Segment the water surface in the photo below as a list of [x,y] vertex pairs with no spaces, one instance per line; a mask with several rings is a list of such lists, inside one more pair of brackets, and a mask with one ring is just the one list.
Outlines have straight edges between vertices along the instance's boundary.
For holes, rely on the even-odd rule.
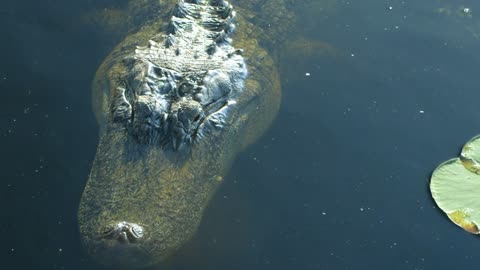
[[[327,52],[319,51],[312,57],[282,63],[284,95],[280,114],[270,130],[259,142],[241,154],[210,206],[197,236],[172,262],[172,269],[445,269],[476,268],[480,241],[449,222],[435,206],[428,193],[428,177],[439,162],[458,155],[459,148],[471,137],[480,133],[478,80],[480,20],[480,3],[473,1],[366,1],[332,1],[304,14],[299,23],[300,35],[323,43],[333,49]],[[102,36],[93,28],[78,21],[78,17],[92,9],[124,5],[115,1],[30,1],[20,3],[8,0],[0,9],[2,41],[0,45],[1,136],[2,168],[0,175],[1,230],[2,236],[0,247],[3,269],[104,269],[91,263],[82,253],[75,212],[96,150],[97,128],[90,104],[90,83],[96,69],[116,41],[113,37]],[[472,12],[467,16],[460,10],[469,7]]]

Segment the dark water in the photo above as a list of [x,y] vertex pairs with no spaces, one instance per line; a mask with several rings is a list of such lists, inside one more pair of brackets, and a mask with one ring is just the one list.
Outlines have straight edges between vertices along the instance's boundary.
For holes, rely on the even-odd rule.
[[[435,206],[428,193],[428,179],[432,170],[441,162],[457,155],[460,147],[471,137],[480,132],[478,101],[480,97],[478,78],[480,23],[480,3],[472,1],[368,1],[332,1],[333,7],[303,13],[301,23],[302,35],[329,44],[336,53],[324,54],[319,51],[315,56],[291,63],[285,74],[283,103],[278,118],[265,136],[245,153],[241,154],[207,212],[198,234],[174,259],[173,269],[477,269],[480,240],[451,224]],[[97,128],[90,105],[90,82],[97,67],[114,43],[78,21],[77,17],[92,9],[119,3],[112,1],[8,1],[0,6],[0,89],[1,93],[0,128],[2,158],[0,176],[1,231],[0,269],[99,269],[82,253],[75,212],[87,177],[97,144]],[[466,17],[457,12],[463,5],[470,8],[472,16]]]

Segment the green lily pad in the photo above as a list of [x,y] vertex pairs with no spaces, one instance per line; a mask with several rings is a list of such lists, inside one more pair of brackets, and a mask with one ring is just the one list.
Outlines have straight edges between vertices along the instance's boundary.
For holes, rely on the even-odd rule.
[[[480,188],[480,175],[473,172],[466,168],[460,158],[456,158],[447,161],[438,166],[432,174],[430,185],[432,196],[439,208],[446,213],[450,220],[470,233],[476,234],[480,233],[478,226],[480,223],[480,202],[479,198]],[[469,155],[472,157],[479,152],[477,152],[473,155]]]
[[475,173],[480,174],[480,135],[469,140],[464,146],[461,153],[460,158],[464,166],[469,170]]

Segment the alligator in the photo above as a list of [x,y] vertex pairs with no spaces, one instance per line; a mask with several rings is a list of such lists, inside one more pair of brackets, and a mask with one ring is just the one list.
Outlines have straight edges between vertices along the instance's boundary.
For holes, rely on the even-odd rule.
[[[137,14],[153,13],[140,28],[118,44],[100,66],[93,81],[92,101],[100,132],[98,147],[89,177],[82,196],[78,213],[79,226],[83,244],[87,252],[98,262],[117,268],[135,269],[158,264],[171,256],[195,234],[209,201],[215,193],[235,159],[236,155],[259,138],[271,124],[279,109],[281,97],[280,77],[277,66],[278,45],[286,41],[292,33],[295,14],[289,8],[305,5],[310,1],[278,0],[266,1],[252,0],[239,2],[236,8],[224,0],[149,0],[136,2],[139,6]],[[263,17],[249,11],[254,5],[261,6]]]

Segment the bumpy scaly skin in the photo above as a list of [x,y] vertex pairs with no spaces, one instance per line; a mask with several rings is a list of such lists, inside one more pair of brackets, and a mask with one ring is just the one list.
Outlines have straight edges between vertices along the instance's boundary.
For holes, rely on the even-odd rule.
[[243,11],[236,15],[237,28],[235,35],[231,36],[235,14],[229,4],[224,1],[192,1],[181,1],[175,9],[172,1],[162,1],[162,7],[174,8],[173,16],[167,25],[162,18],[150,22],[117,46],[98,70],[93,87],[93,104],[100,126],[100,140],[91,173],[82,197],[78,215],[82,237],[87,251],[102,263],[128,269],[154,264],[167,258],[194,234],[201,220],[203,211],[239,152],[264,132],[277,113],[280,101],[280,81],[272,57],[259,45],[262,32],[242,16]]
[[241,51],[232,47],[230,36],[234,29],[234,12],[227,2],[220,1],[215,4],[201,4],[181,2],[175,6],[166,34],[154,35],[146,47],[138,47],[130,57],[125,57],[122,64],[131,71],[119,77],[112,91],[111,107],[113,122],[122,124],[130,135],[136,138],[138,142],[176,149],[190,146],[196,140],[208,135],[209,130],[220,129],[225,125],[230,112],[236,105],[235,98],[242,94],[247,71]]

